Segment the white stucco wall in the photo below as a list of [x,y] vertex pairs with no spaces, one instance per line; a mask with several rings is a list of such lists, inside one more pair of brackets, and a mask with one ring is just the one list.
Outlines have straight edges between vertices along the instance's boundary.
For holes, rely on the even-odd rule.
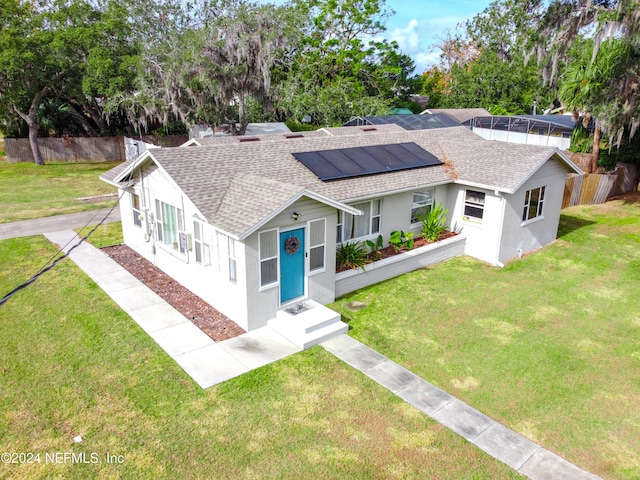
[[[356,239],[357,240],[369,239],[374,240],[381,234],[383,236],[384,244],[387,247],[390,233],[397,230],[402,230],[406,232],[411,231],[416,235],[420,233],[421,229],[421,224],[411,225],[411,213],[413,201],[413,193],[428,188],[434,188],[434,207],[440,203],[446,208],[448,185],[440,185],[433,187],[425,187],[381,197],[373,197],[373,199],[382,198],[380,232],[370,236]],[[350,206],[359,202],[349,202]]]
[[[308,253],[309,245],[309,222],[313,220],[325,219],[325,268],[316,272],[309,272],[309,256],[305,256],[305,296],[322,304],[331,303],[335,298],[335,253],[336,209],[313,199],[303,197],[275,217],[256,232],[247,238],[245,242],[246,256],[247,298],[247,312],[249,320],[249,329],[259,328],[266,325],[268,320],[274,318],[277,310],[281,308],[280,299],[280,287],[279,283],[260,288],[259,239],[260,232],[277,228],[278,237],[280,232],[296,228],[305,228],[305,248]],[[292,217],[293,212],[299,213],[299,217],[296,221]]]
[[[506,196],[506,207],[498,260],[504,262],[542,247],[552,242],[556,239],[567,170],[563,163],[559,160],[552,158],[544,165],[514,194]],[[527,190],[545,186],[545,196],[542,217],[533,219],[528,222],[522,222],[523,209]]]
[[[466,236],[465,254],[490,263],[496,263],[498,256],[498,242],[500,238],[501,219],[505,201],[503,197],[492,190],[455,184],[451,184],[448,191],[447,202],[452,229]],[[468,220],[463,219],[464,213],[465,193],[467,189],[485,193],[485,201],[483,217],[482,221]]]
[[[124,195],[121,204],[121,209],[124,240],[126,244],[191,291],[202,298],[246,330],[248,326],[248,319],[246,305],[246,282],[244,254],[244,248],[241,242],[236,242],[236,260],[237,280],[235,284],[229,281],[228,261],[225,244],[219,250],[217,233],[211,226],[205,225],[203,235],[210,245],[211,265],[207,266],[196,264],[194,250],[188,251],[184,255],[156,240],[155,225],[151,236],[146,236],[144,229],[134,226],[131,211],[130,195]],[[155,198],[182,209],[184,213],[185,231],[193,236],[193,221],[198,215],[195,207],[170,180],[165,177],[156,166],[146,166],[141,177],[140,172],[135,173],[136,183],[132,190],[141,196],[141,207],[149,208],[155,215]]]
[[485,139],[506,142],[545,146],[554,146],[564,150],[568,149],[570,145],[570,138],[559,136],[539,135],[530,133],[512,132],[501,130],[495,130],[484,128],[473,127],[472,131]]

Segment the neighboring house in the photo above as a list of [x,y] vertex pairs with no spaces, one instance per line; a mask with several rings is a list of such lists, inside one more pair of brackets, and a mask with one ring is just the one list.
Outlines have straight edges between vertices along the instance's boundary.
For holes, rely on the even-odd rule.
[[[461,251],[496,265],[546,245],[556,238],[566,174],[581,171],[558,149],[485,141],[463,126],[430,130],[401,131],[395,126],[388,131],[367,127],[343,127],[308,136],[275,135],[212,145],[154,149],[103,174],[100,178],[124,191],[120,202],[125,243],[248,331],[264,326],[285,308],[308,299],[325,305],[347,290],[338,286],[339,277],[356,272],[335,273],[336,246],[346,241],[361,241],[382,235],[386,243],[392,230],[419,231],[418,213],[440,203],[447,209],[450,227],[461,234],[455,240]],[[378,270],[367,267],[365,274],[376,278]]]
[[[261,123],[248,123],[246,130],[245,135],[263,135],[291,133],[291,130],[282,122],[265,122]],[[228,133],[215,133],[213,128],[200,125],[195,125],[189,129],[189,139],[197,139],[224,136],[232,136]]]
[[445,108],[441,109],[436,108],[434,109],[427,109],[420,113],[420,115],[445,115],[461,124],[463,124],[473,118],[478,117],[491,116],[490,112],[483,108],[470,108],[448,109]]
[[571,115],[530,115],[496,116],[488,115],[484,116],[477,116],[461,123],[470,127],[473,132],[488,140],[493,140],[525,144],[551,146],[566,150],[570,147],[571,136],[575,123]]

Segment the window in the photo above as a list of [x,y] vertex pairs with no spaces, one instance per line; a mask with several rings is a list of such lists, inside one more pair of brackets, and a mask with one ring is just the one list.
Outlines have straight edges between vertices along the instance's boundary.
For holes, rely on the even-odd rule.
[[237,282],[236,262],[235,249],[235,241],[232,237],[227,237],[228,241],[228,251],[229,273],[229,280],[233,283]]
[[131,193],[131,199],[132,209],[133,221],[134,225],[141,228],[142,226],[142,219],[141,208],[140,195],[133,193]]
[[184,230],[184,220],[182,210],[159,200],[155,200],[156,210],[156,232],[157,240],[181,253],[186,253],[186,242],[180,238],[181,231]]
[[260,287],[277,283],[278,279],[277,273],[278,255],[278,237],[277,230],[275,229],[259,233],[259,246],[260,268]]
[[325,226],[326,222],[325,219],[311,221],[309,224],[310,237],[309,248],[309,272],[323,270],[325,266]]
[[194,250],[196,263],[205,266],[211,265],[210,252],[210,246],[208,240],[205,236],[205,231],[204,226],[201,222],[194,220]]
[[413,193],[413,200],[411,214],[411,223],[413,224],[420,223],[423,218],[431,211],[433,204],[433,188],[421,190]]
[[380,229],[381,207],[381,199],[373,200],[351,205],[353,207],[359,210],[363,211],[363,215],[352,215],[346,212],[338,211],[337,233],[337,243],[368,236],[379,233]]
[[522,221],[525,222],[542,216],[545,191],[545,186],[533,189],[526,192],[525,199]]
[[471,190],[466,190],[465,196],[464,211],[463,218],[466,220],[471,220],[480,221],[483,219],[483,215],[485,200],[485,193]]

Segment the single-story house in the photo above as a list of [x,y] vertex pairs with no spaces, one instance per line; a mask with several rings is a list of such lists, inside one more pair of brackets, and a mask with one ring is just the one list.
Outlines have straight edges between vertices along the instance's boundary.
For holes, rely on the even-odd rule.
[[[337,245],[381,237],[387,242],[392,230],[420,231],[419,213],[441,203],[448,211],[449,228],[460,234],[450,241],[455,255],[464,253],[497,265],[553,242],[556,237],[566,174],[582,172],[557,148],[485,141],[465,127],[407,131],[395,128],[341,127],[317,136],[273,135],[216,144],[154,149],[103,174],[100,178],[120,189],[123,234],[125,243],[248,331],[264,326],[284,309],[308,301],[324,305],[350,289],[341,282],[349,282],[360,272],[375,279],[384,278],[381,269],[335,273]],[[421,253],[416,250],[407,253],[411,262]]]

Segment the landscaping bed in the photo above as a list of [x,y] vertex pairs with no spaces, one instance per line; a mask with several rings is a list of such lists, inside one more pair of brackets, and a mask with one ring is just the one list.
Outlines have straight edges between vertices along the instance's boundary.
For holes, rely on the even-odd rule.
[[215,341],[220,341],[235,337],[245,332],[234,322],[180,284],[150,262],[139,255],[126,245],[117,245],[101,248],[104,252],[182,314]]

